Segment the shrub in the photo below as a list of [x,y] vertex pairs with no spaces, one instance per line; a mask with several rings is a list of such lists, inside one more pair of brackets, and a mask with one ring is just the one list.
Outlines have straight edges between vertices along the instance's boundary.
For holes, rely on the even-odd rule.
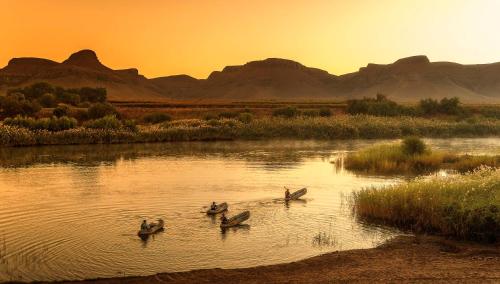
[[426,98],[428,99],[422,99],[419,103],[419,108],[423,114],[430,115],[436,114],[439,113],[439,105],[438,101],[430,98]]
[[67,116],[68,114],[69,108],[65,105],[58,105],[53,111],[53,115],[57,117]]
[[236,112],[224,111],[226,112],[220,112],[218,116],[219,118],[220,119],[230,119],[237,118],[239,114]]
[[420,138],[416,137],[406,137],[402,142],[402,144],[403,152],[408,155],[419,155],[423,154],[426,150],[426,145]]
[[106,116],[116,116],[117,112],[115,108],[110,104],[106,103],[97,103],[93,105],[88,109],[88,117],[91,119],[95,119],[102,118]]
[[356,114],[365,114],[377,116],[398,116],[407,114],[412,112],[411,109],[398,104],[395,102],[388,99],[384,95],[378,94],[375,99],[371,98],[364,98],[360,100],[347,100],[347,113],[355,115]]
[[27,117],[17,116],[13,118],[9,118],[5,119],[3,123],[6,125],[27,128],[31,130],[39,130],[60,131],[75,128],[77,125],[77,120],[73,118],[69,118],[65,116],[59,118],[57,117],[46,118],[36,119]]
[[38,112],[41,108],[37,101],[30,101],[26,100],[23,94],[17,93],[12,93],[5,97],[1,97],[0,104],[1,113],[5,116],[17,116],[15,115],[31,116]]
[[88,101],[92,103],[103,103],[106,101],[107,97],[107,92],[105,88],[96,88],[84,87],[76,91],[80,96],[82,101]]
[[445,97],[439,102],[436,100],[430,98],[421,100],[419,104],[419,109],[422,114],[427,115],[445,114],[448,115],[460,115],[464,113],[464,109],[460,105],[460,100],[456,97],[449,99]]
[[319,111],[319,115],[322,117],[330,117],[332,114],[330,108],[325,107],[321,107]]
[[316,117],[320,116],[320,114],[318,110],[314,109],[308,109],[310,110],[306,110],[302,111],[302,115],[308,117]]
[[70,93],[65,91],[63,92],[58,94],[57,99],[60,103],[71,104],[69,105],[77,106],[80,102],[81,99],[79,95],[74,93]]
[[212,113],[208,113],[204,115],[203,118],[203,119],[207,121],[215,119],[219,118],[218,117],[218,116]]
[[73,114],[73,118],[74,117],[79,121],[85,121],[89,120],[88,111],[85,109],[76,109]]
[[38,100],[41,106],[48,108],[51,108],[56,106],[57,105],[57,101],[55,96],[53,94],[47,93],[43,95],[38,99]]
[[165,122],[171,120],[171,116],[165,113],[150,113],[152,114],[148,114],[143,117],[143,121],[147,123],[154,124]]
[[273,111],[273,116],[280,116],[290,118],[298,116],[300,113],[300,111],[295,107],[291,106],[287,106],[287,107],[278,108]]
[[88,121],[84,123],[84,127],[94,129],[119,129],[123,126],[121,122],[117,117],[112,115],[109,115],[104,117],[93,120]]
[[123,123],[123,128],[133,132],[137,132],[138,130],[138,128],[135,121],[133,120],[125,120],[121,123]]
[[88,102],[82,102],[77,105],[79,108],[88,108],[92,106],[92,104]]
[[238,119],[240,122],[248,124],[248,123],[252,122],[253,119],[253,115],[251,113],[245,112],[244,113],[240,113],[238,117]]

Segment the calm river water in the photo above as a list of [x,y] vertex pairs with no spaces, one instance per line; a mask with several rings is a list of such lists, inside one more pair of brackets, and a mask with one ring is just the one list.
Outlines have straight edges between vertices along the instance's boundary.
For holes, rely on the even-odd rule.
[[[61,280],[148,274],[206,268],[233,268],[290,262],[332,251],[373,247],[400,232],[393,230],[360,223],[352,215],[346,199],[354,191],[367,186],[377,186],[399,182],[403,178],[393,177],[357,176],[330,162],[348,151],[353,151],[380,141],[352,141],[330,142],[308,141],[273,141],[269,142],[234,142],[69,146],[0,149],[0,281],[15,280]],[[499,153],[500,139],[465,139],[427,140],[436,148],[469,153]],[[212,200],[229,202],[229,216],[248,209],[252,214],[246,226],[221,232],[218,221],[202,213]],[[136,234],[142,219],[151,220],[162,217],[166,222],[166,230],[144,242]],[[296,189],[307,186],[309,191],[303,200],[285,204],[282,199],[284,185]]]

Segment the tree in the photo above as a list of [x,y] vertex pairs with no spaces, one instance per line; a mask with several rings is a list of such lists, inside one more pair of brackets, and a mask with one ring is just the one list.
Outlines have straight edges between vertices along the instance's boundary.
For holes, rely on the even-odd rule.
[[39,82],[41,83],[36,83],[31,85],[31,86],[24,88],[23,91],[22,91],[28,100],[32,100],[40,98],[41,96],[47,93],[54,93],[54,88],[49,84],[45,82]]
[[57,105],[57,101],[55,96],[54,95],[50,93],[45,93],[47,94],[42,95],[38,100],[41,106],[48,108],[51,108],[56,106]]
[[3,98],[0,102],[1,102],[0,108],[3,115],[6,116],[14,116],[19,114],[29,116],[31,116],[38,112],[41,108],[37,101],[31,102],[25,99],[23,94],[16,93],[12,93]]
[[83,87],[78,92],[80,96],[82,101],[88,101],[93,103],[97,103],[98,102],[103,103],[106,101],[107,97],[107,92],[105,88],[97,88]]
[[440,112],[444,114],[455,115],[460,114],[462,111],[460,104],[459,98],[455,97],[449,99],[445,97],[440,102]]
[[273,116],[281,116],[289,118],[295,117],[299,115],[300,113],[300,112],[296,107],[290,106],[286,106],[288,107],[278,108],[273,111]]
[[117,115],[117,111],[116,110],[111,104],[103,103],[97,103],[93,105],[88,109],[88,117],[91,119],[96,119],[101,118],[106,116],[110,116]]
[[439,113],[440,106],[437,100],[431,99],[432,98],[428,98],[426,99],[422,99],[419,104],[419,108],[423,114],[427,115],[431,115]]
[[69,108],[65,105],[60,105],[58,106],[53,111],[53,115],[59,118],[68,115]]

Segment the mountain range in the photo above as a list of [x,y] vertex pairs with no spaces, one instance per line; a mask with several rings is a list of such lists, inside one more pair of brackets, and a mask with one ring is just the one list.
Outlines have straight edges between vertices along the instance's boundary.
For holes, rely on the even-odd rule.
[[414,102],[424,98],[459,97],[463,102],[486,103],[500,102],[500,63],[469,65],[447,62],[430,62],[426,56],[416,56],[400,59],[391,64],[369,64],[355,72],[337,76],[320,69],[308,67],[291,60],[275,58],[249,62],[243,65],[225,67],[222,71],[214,71],[205,79],[197,79],[187,75],[168,76],[149,79],[139,74],[137,69],[114,70],[102,64],[93,50],[82,50],[73,54],[66,60],[61,63],[46,59],[36,58],[14,58],[9,61],[7,66],[0,70],[0,93],[4,93],[10,88],[20,87],[41,81],[64,87],[106,87],[109,99],[122,101],[199,100],[257,101],[262,100],[292,101],[297,100],[341,100],[353,98],[374,97],[378,92],[394,100],[402,102]]

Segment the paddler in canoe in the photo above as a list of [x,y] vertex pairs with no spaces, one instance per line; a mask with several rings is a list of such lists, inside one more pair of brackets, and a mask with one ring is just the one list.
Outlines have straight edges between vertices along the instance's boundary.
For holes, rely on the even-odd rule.
[[222,213],[222,215],[220,219],[221,220],[221,224],[225,224],[223,225],[227,224],[228,220],[228,219],[225,215],[225,213]]
[[285,192],[285,200],[289,200],[290,198],[290,193],[289,189],[285,187],[286,191]]
[[142,224],[141,225],[141,231],[142,231],[144,232],[149,230],[149,225],[147,224],[147,220],[143,220]]

